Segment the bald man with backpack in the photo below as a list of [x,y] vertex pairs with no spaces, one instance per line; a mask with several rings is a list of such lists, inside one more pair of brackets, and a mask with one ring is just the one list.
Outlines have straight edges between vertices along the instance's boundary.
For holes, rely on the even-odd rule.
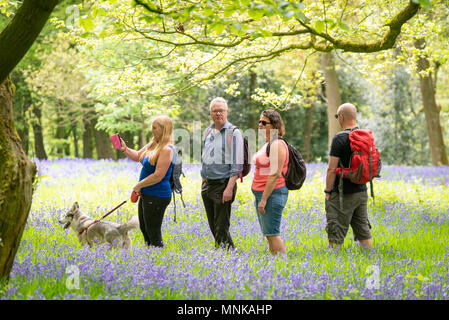
[[334,136],[331,145],[329,155],[329,161],[326,176],[325,196],[326,230],[330,247],[340,247],[343,243],[350,225],[353,231],[355,240],[359,241],[362,247],[372,250],[372,242],[371,227],[367,212],[367,204],[368,196],[366,184],[369,181],[371,188],[371,195],[374,199],[372,179],[379,176],[381,165],[379,153],[374,143],[374,139],[371,130],[356,128],[357,111],[354,105],[347,103],[340,105],[335,116],[343,130]]

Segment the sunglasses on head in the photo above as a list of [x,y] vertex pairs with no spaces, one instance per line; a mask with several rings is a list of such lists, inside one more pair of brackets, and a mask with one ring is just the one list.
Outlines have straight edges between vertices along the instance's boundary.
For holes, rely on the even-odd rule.
[[259,122],[258,123],[263,125],[264,126],[268,125],[266,124],[271,124],[271,122],[268,122],[264,120],[259,120]]

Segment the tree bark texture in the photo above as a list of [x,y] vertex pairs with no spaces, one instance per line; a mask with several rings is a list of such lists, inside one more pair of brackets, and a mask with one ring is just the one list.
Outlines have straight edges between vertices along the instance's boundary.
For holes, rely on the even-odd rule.
[[32,122],[32,126],[34,135],[34,144],[35,154],[36,158],[41,159],[47,159],[47,156],[43,140],[43,133],[41,123],[41,107],[38,103],[32,107],[32,111],[35,118]]
[[323,53],[321,56],[321,63],[325,78],[325,93],[327,101],[328,129],[328,147],[329,149],[334,135],[341,130],[339,123],[334,116],[336,113],[338,108],[341,104],[341,95],[338,80],[337,73],[335,67],[335,62],[333,57],[333,53]]
[[83,131],[82,135],[83,147],[83,158],[93,158],[93,131],[94,129],[89,116],[87,115],[89,114],[84,114],[83,117]]
[[[96,145],[97,154],[97,158],[100,159],[114,159],[114,155],[109,135],[104,130],[100,130],[94,129],[94,137]],[[96,120],[95,118],[94,123],[94,127],[95,129]]]
[[250,73],[249,91],[248,98],[248,103],[250,107],[249,119],[250,121],[250,128],[257,128],[260,115],[257,104],[255,101],[251,99],[251,97],[255,92],[255,91],[257,84],[257,73],[251,70]]
[[[121,138],[124,140],[128,148],[134,149],[135,148],[133,140],[133,134],[129,131],[125,131],[121,133],[120,134]],[[122,159],[126,158],[126,155],[122,152],[119,150],[115,150],[117,160],[118,159]]]
[[[19,94],[19,90],[20,90],[22,95],[21,99],[16,99],[13,101],[14,113],[14,119],[17,131],[20,137],[25,154],[28,154],[30,142],[29,135],[29,120],[27,115],[29,110],[32,105],[32,100],[31,93],[26,87],[25,91],[23,88],[16,90],[16,98]],[[24,85],[25,79],[23,73],[19,72],[11,72],[10,79],[15,86],[17,88]]]
[[22,144],[25,154],[28,154],[30,141],[29,136],[29,123],[27,122],[27,118],[26,114],[30,107],[31,107],[31,102],[30,104],[27,100],[21,107],[20,112],[20,120],[17,119],[15,120],[20,122],[22,128],[21,129],[17,128],[17,131],[21,140]]
[[[418,63],[418,71],[426,73],[419,75],[423,106],[425,115],[430,147],[433,166],[449,165],[448,157],[446,153],[442,129],[440,122],[440,109],[436,103],[434,83],[432,79],[432,74],[430,70],[430,62],[426,56],[420,56]],[[420,39],[415,42],[415,46],[419,49],[424,49],[425,45],[425,39]]]
[[0,86],[0,198],[0,278],[4,278],[8,279],[27,219],[31,205],[32,200],[33,188],[36,172],[36,165],[27,159],[15,127],[13,117],[13,93],[11,81],[7,78]]
[[74,141],[74,146],[75,158],[79,158],[78,142],[78,138],[76,130],[77,129],[76,124],[73,124],[72,122],[72,133]]

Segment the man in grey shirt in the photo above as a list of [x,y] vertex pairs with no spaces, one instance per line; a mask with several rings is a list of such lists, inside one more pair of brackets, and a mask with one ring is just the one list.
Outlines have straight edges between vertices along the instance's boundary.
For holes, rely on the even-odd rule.
[[206,129],[204,136],[204,143],[202,157],[202,163],[201,176],[203,180],[201,193],[207,216],[210,229],[215,240],[216,247],[235,248],[229,231],[231,211],[231,205],[235,198],[237,187],[236,181],[240,177],[243,166],[243,140],[241,132],[227,120],[228,108],[226,100],[218,96],[210,102],[210,114],[213,124]]

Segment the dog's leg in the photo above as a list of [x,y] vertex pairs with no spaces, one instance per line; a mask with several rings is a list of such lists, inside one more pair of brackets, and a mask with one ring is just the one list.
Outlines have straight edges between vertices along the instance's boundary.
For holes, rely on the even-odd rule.
[[121,245],[121,241],[120,240],[121,236],[119,232],[115,229],[114,229],[105,233],[105,239],[107,243],[109,243],[111,248],[114,247],[118,247]]
[[[82,246],[84,246],[87,242],[88,244],[88,242],[85,235],[77,235],[79,241],[81,245]],[[90,244],[89,245],[90,247]]]
[[123,248],[125,249],[129,249],[131,245],[131,241],[128,235],[126,235],[122,238],[124,238],[123,244]]
[[95,245],[95,238],[94,234],[93,234],[91,229],[88,229],[83,236],[84,236],[84,242],[88,244],[90,248],[93,248]]

